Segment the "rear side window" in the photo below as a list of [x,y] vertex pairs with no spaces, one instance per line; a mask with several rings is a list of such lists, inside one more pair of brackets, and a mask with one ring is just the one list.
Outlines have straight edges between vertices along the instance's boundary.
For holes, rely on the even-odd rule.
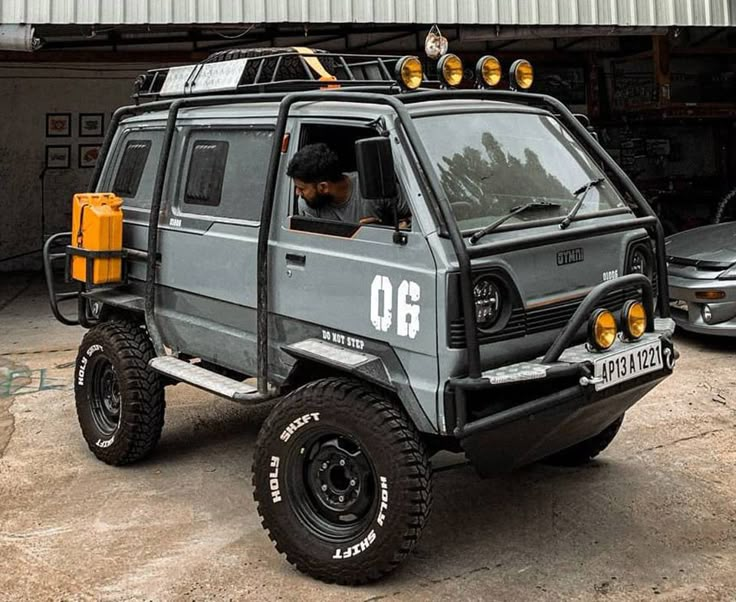
[[220,205],[225,171],[229,147],[229,143],[225,141],[196,141],[192,148],[184,200],[186,204],[206,205],[215,207]]
[[119,196],[126,198],[135,197],[138,191],[140,183],[146,163],[150,153],[151,141],[128,141],[124,150],[120,166],[116,174],[113,186],[113,192]]
[[163,136],[163,130],[142,130],[126,132],[118,148],[122,149],[115,157],[111,172],[103,179],[103,188],[110,190],[122,198],[125,206],[148,209],[151,203],[158,162]]
[[192,131],[188,139],[178,197],[180,212],[205,216],[252,221],[259,221],[265,188],[274,130],[226,128],[221,130]]

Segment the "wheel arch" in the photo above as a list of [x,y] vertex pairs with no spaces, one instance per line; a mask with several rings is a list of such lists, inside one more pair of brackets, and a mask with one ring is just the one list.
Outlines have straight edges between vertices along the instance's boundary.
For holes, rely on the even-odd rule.
[[284,347],[283,351],[296,360],[292,366],[283,385],[290,391],[310,382],[323,378],[338,376],[347,377],[362,381],[379,388],[395,397],[419,432],[427,434],[436,434],[437,430],[430,422],[408,384],[402,384],[397,381],[382,358],[376,355],[363,352],[358,353],[332,344],[314,339],[309,339]]

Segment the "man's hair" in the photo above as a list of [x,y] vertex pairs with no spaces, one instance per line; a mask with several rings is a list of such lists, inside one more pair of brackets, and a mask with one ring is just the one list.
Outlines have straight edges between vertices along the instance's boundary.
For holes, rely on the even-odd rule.
[[305,146],[297,152],[288,164],[287,173],[289,177],[296,178],[307,183],[316,183],[324,181],[337,182],[344,177],[338,156],[324,142]]

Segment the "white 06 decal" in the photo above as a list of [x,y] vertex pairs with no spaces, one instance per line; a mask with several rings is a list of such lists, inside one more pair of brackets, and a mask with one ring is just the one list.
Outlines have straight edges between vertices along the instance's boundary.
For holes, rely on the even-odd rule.
[[[398,287],[396,307],[396,329],[397,335],[414,339],[418,333],[420,328],[419,316],[421,311],[418,303],[421,297],[420,285],[412,281],[403,280]],[[393,324],[393,285],[387,276],[376,275],[372,281],[371,290],[371,322],[377,331],[388,332]]]

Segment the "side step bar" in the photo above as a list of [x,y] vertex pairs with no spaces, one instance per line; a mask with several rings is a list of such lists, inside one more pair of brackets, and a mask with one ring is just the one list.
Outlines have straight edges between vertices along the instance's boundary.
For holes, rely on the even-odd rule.
[[265,395],[259,393],[256,387],[221,375],[206,369],[171,356],[160,356],[150,360],[149,367],[154,370],[177,381],[186,383],[225,398],[242,403],[255,403],[268,400],[276,396],[273,392]]

